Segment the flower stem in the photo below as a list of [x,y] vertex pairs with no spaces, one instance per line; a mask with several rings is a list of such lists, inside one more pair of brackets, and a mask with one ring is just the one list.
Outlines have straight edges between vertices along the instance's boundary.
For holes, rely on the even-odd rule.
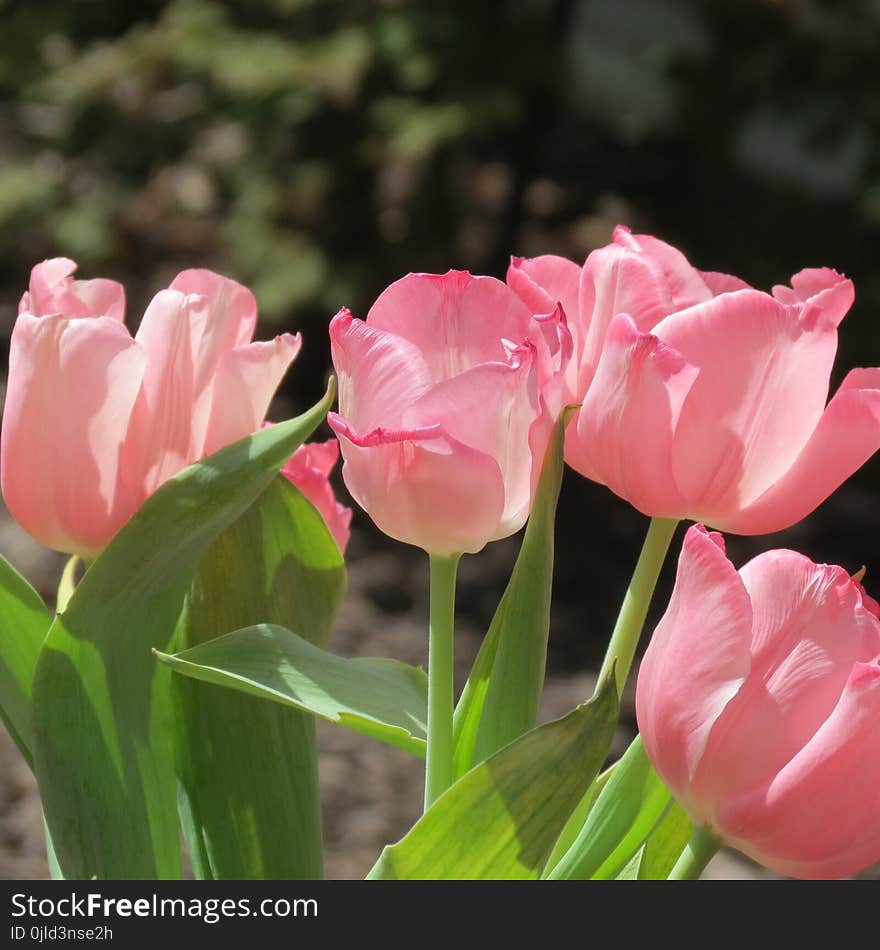
[[711,859],[717,853],[722,843],[706,827],[695,827],[689,840],[677,862],[669,875],[669,880],[695,880],[699,878]]
[[632,663],[658,577],[678,523],[677,519],[652,518],[644,543],[611,637],[599,676],[601,684],[615,667],[618,693],[622,694]]
[[430,613],[428,679],[428,721],[425,784],[425,811],[453,782],[453,730],[454,688],[453,681],[455,584],[459,555],[448,557],[430,556]]

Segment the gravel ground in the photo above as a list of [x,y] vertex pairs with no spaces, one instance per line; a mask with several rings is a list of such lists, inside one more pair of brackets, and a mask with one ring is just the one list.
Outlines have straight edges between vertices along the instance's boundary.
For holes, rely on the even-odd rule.
[[[401,838],[419,814],[422,794],[421,763],[398,750],[371,741],[355,733],[321,722],[318,730],[321,753],[321,777],[326,846],[326,873],[329,878],[363,878],[384,844]],[[425,560],[414,551],[402,547],[376,551],[374,543],[356,533],[352,543],[348,594],[338,619],[333,648],[348,656],[392,656],[409,663],[426,664]],[[43,841],[39,800],[34,779],[4,730],[0,726],[0,879],[36,879],[48,877]],[[482,558],[463,561],[460,578],[461,600],[468,606],[457,628],[457,678],[462,684],[479,645],[480,627],[471,619],[483,601],[496,600],[516,551],[515,542],[491,546]],[[3,511],[0,517],[0,547],[49,600],[63,560],[34,544]],[[542,720],[559,717],[590,695],[596,678],[592,673],[550,675],[545,691]],[[706,876],[725,878],[754,877],[762,871],[735,855],[721,854],[713,861]],[[631,696],[615,751],[621,751],[632,734]]]

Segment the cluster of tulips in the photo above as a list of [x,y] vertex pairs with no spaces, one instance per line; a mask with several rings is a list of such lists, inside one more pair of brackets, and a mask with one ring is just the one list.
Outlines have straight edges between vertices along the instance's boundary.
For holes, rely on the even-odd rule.
[[[2,492],[12,516],[39,542],[73,556],[62,578],[55,617],[5,561],[0,602],[0,711],[41,786],[52,872],[67,877],[179,876],[181,825],[197,877],[309,877],[322,873],[313,719],[316,715],[425,759],[425,813],[403,839],[381,853],[370,878],[694,878],[724,843],[783,874],[803,878],[846,877],[880,860],[880,608],[854,575],[788,550],[770,550],[736,570],[717,531],[753,535],[775,532],[804,519],[880,447],[880,369],[853,369],[828,401],[838,327],[855,298],[852,282],[829,268],[805,269],[767,294],[730,275],[698,271],[670,244],[621,228],[582,265],[554,256],[512,260],[505,281],[458,272],[408,275],[385,289],[362,321],[343,308],[328,327],[338,389],[296,420],[264,424],[270,400],[301,345],[298,335],[253,343],[257,306],[246,287],[207,271],[184,271],[149,304],[134,338],[124,325],[124,288],[110,280],[75,281],[69,259],[36,265],[13,332],[2,432]],[[537,726],[549,627],[554,518],[564,462],[652,518],[593,696],[563,719]],[[341,593],[351,511],[337,502],[327,477],[341,452],[348,492],[384,533],[429,554],[431,582],[428,673],[391,660],[345,659],[326,648]],[[458,702],[452,680],[455,585],[458,560],[526,526],[519,559]],[[673,595],[641,662],[636,690],[639,735],[619,761],[606,764],[620,705],[661,565],[681,520],[696,522],[685,533]],[[339,442],[303,443],[325,417]]]

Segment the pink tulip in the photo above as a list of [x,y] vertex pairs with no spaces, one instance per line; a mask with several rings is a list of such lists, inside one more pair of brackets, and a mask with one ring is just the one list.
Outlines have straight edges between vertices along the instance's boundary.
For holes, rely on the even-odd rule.
[[560,309],[552,305],[546,315],[536,316],[502,282],[453,270],[444,275],[410,274],[384,290],[363,322],[344,309],[331,322],[332,355],[339,381],[339,413],[327,417],[339,439],[344,460],[343,477],[352,495],[386,534],[440,556],[479,551],[487,542],[508,536],[520,528],[528,516],[553,421],[562,408],[562,373],[570,352],[570,340]]
[[207,270],[186,270],[152,300],[133,339],[124,324],[124,291],[115,281],[73,281],[74,262],[58,258],[34,267],[28,292],[23,296],[11,343],[8,387],[3,417],[0,474],[4,499],[14,517],[34,538],[58,550],[94,557],[152,493],[182,468],[259,429],[272,395],[300,347],[299,336],[283,335],[270,342],[251,342],[256,322],[256,303],[247,288]]
[[761,863],[784,874],[802,878],[836,878],[854,874],[880,858],[880,607],[842,567],[815,564],[793,551],[776,550],[758,556],[737,572],[725,555],[722,537],[695,525],[687,532],[672,597],[642,662],[637,687],[637,716],[645,747],[658,772],[695,822]]
[[350,537],[351,509],[337,502],[332,486],[329,481],[329,476],[339,457],[339,444],[334,438],[322,443],[308,443],[299,447],[281,470],[281,474],[287,477],[318,510],[342,553],[344,554]]
[[741,535],[770,533],[803,519],[880,447],[880,368],[852,370],[826,407],[830,374],[837,347],[837,326],[853,302],[853,283],[829,268],[805,270],[793,276],[791,288],[775,287],[769,296],[733,277],[696,271],[680,252],[656,239],[617,228],[613,244],[592,253],[583,268],[561,258],[514,259],[507,280],[533,308],[559,299],[569,315],[575,354],[567,376],[568,396],[584,405],[567,430],[566,461],[580,473],[607,486],[647,515],[698,520]]

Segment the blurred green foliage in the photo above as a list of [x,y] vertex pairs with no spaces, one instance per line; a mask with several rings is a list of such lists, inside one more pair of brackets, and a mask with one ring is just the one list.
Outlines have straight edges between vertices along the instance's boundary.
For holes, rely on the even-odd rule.
[[[453,266],[503,275],[508,254],[560,253],[579,258],[606,239],[617,220],[648,228],[680,244],[703,267],[734,271],[765,287],[805,264],[829,263],[856,277],[861,310],[880,301],[871,247],[880,229],[880,84],[874,67],[880,34],[880,5],[872,0],[717,0],[478,0],[466,3],[407,0],[189,0],[113,2],[106,0],[0,1],[0,329],[7,334],[30,265],[45,256],[64,254],[79,260],[86,275],[104,274],[126,280],[134,313],[183,266],[212,266],[254,287],[265,323],[305,328],[307,348],[298,378],[312,390],[327,367],[326,320],[343,303],[362,313],[385,284],[409,270],[443,270]],[[847,333],[847,362],[880,361],[872,326]]]

